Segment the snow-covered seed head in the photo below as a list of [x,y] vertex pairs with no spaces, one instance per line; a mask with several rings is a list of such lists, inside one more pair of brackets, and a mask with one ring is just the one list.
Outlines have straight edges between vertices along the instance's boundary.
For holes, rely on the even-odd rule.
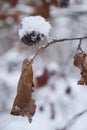
[[26,17],[21,21],[22,27],[23,28],[19,29],[19,36],[21,40],[24,44],[29,45],[29,46],[34,44],[40,41],[44,40],[45,37],[48,37],[50,29],[51,29],[51,24],[50,26],[49,22],[46,21],[43,17],[39,16],[28,16],[30,17]]
[[32,45],[42,40],[43,37],[44,39],[44,35],[34,31],[33,30],[30,34],[28,33],[22,37],[21,41],[27,45]]

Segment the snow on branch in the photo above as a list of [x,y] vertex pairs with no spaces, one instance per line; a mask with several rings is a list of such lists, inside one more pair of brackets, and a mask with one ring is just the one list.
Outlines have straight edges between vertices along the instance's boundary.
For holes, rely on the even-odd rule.
[[[50,29],[52,28],[49,22],[46,21],[45,18],[44,18],[40,16],[28,16],[30,17],[26,17],[21,21],[22,27],[23,28],[19,29],[19,36],[22,42],[27,45],[30,46],[40,42],[40,41],[44,41],[45,39],[48,40],[47,39],[49,35]],[[32,60],[34,60],[36,56],[37,56],[40,51],[40,50],[44,49],[53,44],[60,42],[75,40],[83,41],[81,40],[86,39],[87,39],[87,36],[82,36],[84,37],[67,38],[59,39],[52,39],[51,41],[47,41],[49,42],[45,41],[46,42],[48,43],[41,47],[40,47],[34,56]]]
[[79,43],[79,49],[82,49],[80,47],[82,40],[87,39],[87,36],[82,37],[70,38],[57,39],[53,39],[45,45],[39,48],[35,55],[34,54],[33,60],[34,60],[40,51],[48,47],[53,44],[62,42],[67,41],[79,40],[80,45]]

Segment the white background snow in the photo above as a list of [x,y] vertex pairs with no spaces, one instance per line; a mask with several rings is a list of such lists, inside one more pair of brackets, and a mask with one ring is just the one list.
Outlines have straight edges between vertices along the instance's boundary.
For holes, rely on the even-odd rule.
[[[33,93],[33,97],[35,98],[37,106],[37,109],[35,115],[34,115],[32,123],[30,125],[26,117],[19,117],[13,116],[9,114],[11,109],[14,98],[15,98],[18,80],[20,76],[21,71],[21,67],[23,59],[27,58],[32,52],[30,51],[34,52],[35,48],[33,49],[32,47],[27,49],[27,51],[18,51],[18,46],[23,44],[18,41],[18,43],[12,48],[5,52],[0,55],[0,130],[42,130],[40,129],[47,130],[57,130],[63,128],[70,119],[76,114],[86,109],[87,109],[87,86],[83,86],[77,85],[77,82],[80,78],[80,72],[73,64],[73,56],[76,50],[77,44],[78,46],[78,41],[72,41],[61,43],[60,43],[53,45],[46,49],[46,51],[40,54],[35,61],[33,65],[34,73],[36,74],[39,72],[36,70],[42,71],[42,69],[46,66],[49,70],[50,71],[54,71],[55,75],[51,76],[46,87],[39,89],[38,89]],[[49,19],[53,29],[50,34],[50,37],[61,38],[66,38],[83,36],[87,36],[87,1],[83,0],[82,4],[78,6],[76,5],[75,4],[75,0],[71,0],[71,3],[69,7],[65,9],[57,9],[53,7],[51,8],[51,12],[53,16],[53,19]],[[70,130],[87,130],[87,113],[86,113],[77,120],[69,129]],[[55,117],[54,119],[49,118],[51,117],[50,103],[54,103]],[[87,40],[83,41],[84,46],[82,46],[85,51],[87,52]],[[67,87],[71,87],[71,93],[69,94],[66,93]],[[15,26],[14,29],[14,33],[18,30],[19,26]],[[17,39],[17,37],[13,37],[11,33],[9,31],[9,36],[14,39]],[[67,75],[66,78],[60,75],[62,74],[60,73]],[[40,106],[43,106],[43,111],[40,111]],[[52,90],[50,86],[54,86],[55,90]],[[0,32],[3,38],[2,30],[0,30]],[[6,34],[7,36],[7,33],[4,29],[4,35]],[[77,13],[81,11],[81,14]]]

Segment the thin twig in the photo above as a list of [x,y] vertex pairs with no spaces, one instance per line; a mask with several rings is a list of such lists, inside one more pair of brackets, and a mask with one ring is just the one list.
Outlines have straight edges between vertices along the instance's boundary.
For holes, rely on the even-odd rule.
[[77,53],[79,51],[84,54],[85,53],[81,47],[82,41],[82,39],[80,39],[77,49]]
[[69,41],[76,40],[80,40],[80,42],[85,39],[87,39],[87,36],[83,36],[85,37],[72,38],[68,38],[58,39],[53,39],[45,45],[39,48],[38,51],[37,51],[32,59],[32,61],[36,58],[40,51],[48,47],[53,44],[60,42]]
[[66,125],[61,129],[56,129],[59,130],[68,130],[68,128],[69,128],[80,118],[83,114],[87,113],[87,109],[75,115],[72,119],[68,121]]
[[45,47],[43,46],[41,47],[40,47],[33,57],[32,60],[33,62],[35,58],[36,58],[40,51],[45,49]]
[[70,41],[73,40],[80,40],[87,39],[87,36],[83,36],[85,37],[72,38],[68,38],[60,39],[51,39],[53,40],[49,42],[43,47],[46,48],[51,45],[58,42]]

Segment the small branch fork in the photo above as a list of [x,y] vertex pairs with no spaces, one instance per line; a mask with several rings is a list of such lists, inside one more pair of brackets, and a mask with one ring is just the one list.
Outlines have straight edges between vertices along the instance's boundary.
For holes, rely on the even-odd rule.
[[80,117],[86,113],[87,113],[87,109],[77,114],[70,120],[68,122],[65,126],[64,128],[60,129],[55,129],[58,130],[68,130],[68,128],[70,128]]
[[83,36],[85,37],[72,38],[68,38],[60,39],[53,39],[45,45],[39,48],[38,50],[32,59],[32,62],[34,60],[39,53],[40,51],[45,49],[51,45],[59,42],[70,41],[80,40],[79,41],[78,49],[82,50],[81,47],[82,40],[87,39],[87,36]]

